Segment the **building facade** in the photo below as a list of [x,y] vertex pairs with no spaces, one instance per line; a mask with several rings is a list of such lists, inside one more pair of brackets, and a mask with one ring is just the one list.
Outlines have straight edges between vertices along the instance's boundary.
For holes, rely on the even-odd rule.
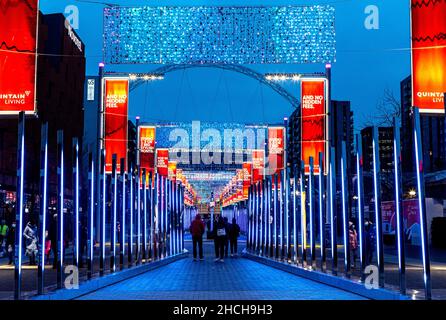
[[[85,46],[75,32],[67,23],[63,14],[53,14],[45,15],[40,13],[39,22],[39,31],[37,69],[36,114],[27,116],[25,124],[25,176],[26,212],[36,212],[35,206],[39,191],[40,167],[39,163],[40,151],[41,125],[48,122],[48,136],[49,140],[48,154],[50,208],[55,201],[57,182],[57,130],[64,130],[64,145],[65,167],[69,169],[72,165],[72,150],[73,138],[78,138],[82,146],[83,120],[83,85],[85,77]],[[16,180],[17,172],[17,157],[18,125],[17,116],[11,116],[0,119],[0,180],[2,195],[2,211],[4,215],[10,215],[10,207],[15,201]],[[71,175],[66,175],[64,190],[67,198],[71,197],[72,185]]]

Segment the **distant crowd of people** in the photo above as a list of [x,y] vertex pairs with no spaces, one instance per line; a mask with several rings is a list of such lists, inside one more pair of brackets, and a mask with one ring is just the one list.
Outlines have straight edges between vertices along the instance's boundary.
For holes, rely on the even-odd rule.
[[[228,257],[230,249],[230,257],[236,257],[238,254],[237,240],[240,235],[240,227],[237,223],[235,218],[232,219],[232,223],[228,223],[228,218],[216,215],[211,232],[212,238],[214,239],[215,255],[215,262],[224,262],[224,259]],[[197,253],[200,261],[204,261],[203,248],[203,236],[207,227],[199,214],[197,214],[190,227],[190,231],[192,236],[193,248],[193,260],[197,262]]]

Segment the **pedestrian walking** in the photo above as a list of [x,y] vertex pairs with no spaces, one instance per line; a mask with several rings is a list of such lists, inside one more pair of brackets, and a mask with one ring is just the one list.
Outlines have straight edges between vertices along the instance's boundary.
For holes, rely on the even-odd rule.
[[34,218],[31,218],[29,222],[27,224],[24,230],[23,235],[25,239],[26,246],[26,250],[25,254],[29,257],[29,264],[32,265],[36,265],[36,258],[38,251],[38,245],[37,228],[36,223]]
[[365,240],[366,260],[366,265],[371,265],[373,260],[373,257],[376,245],[376,236],[375,229],[374,225],[371,220],[367,219],[365,222]]
[[50,239],[48,230],[46,230],[45,233],[45,250],[44,248],[45,254],[45,260],[48,265],[49,262],[50,255],[51,249],[51,239]]
[[231,257],[237,256],[237,244],[238,238],[240,234],[240,228],[238,224],[237,225],[236,220],[234,217],[232,220],[232,223],[229,228],[229,235],[230,247]]
[[5,220],[4,219],[1,221],[0,228],[0,257],[3,257],[5,253],[6,239],[9,229],[8,225],[7,225]]
[[225,258],[228,258],[229,248],[229,224],[228,219],[229,218],[225,217],[223,219],[226,225],[227,227],[228,225],[228,231],[225,241],[226,239],[225,245],[224,243],[224,248]]
[[228,225],[226,224],[224,219],[218,215],[217,218],[216,224],[214,225],[216,237],[217,249],[217,257],[214,261],[224,262],[225,247],[226,241],[227,243],[228,231]]
[[49,237],[51,241],[51,249],[53,256],[53,269],[57,269],[58,259],[58,251],[57,238],[58,231],[57,218],[57,214],[53,214],[50,224],[49,235]]
[[14,223],[13,222],[11,226],[9,229],[6,239],[6,248],[9,261],[8,265],[9,264],[10,266],[13,262],[15,251],[15,240],[16,224]]
[[197,261],[197,245],[198,247],[199,257],[200,261],[204,260],[203,251],[203,239],[202,239],[205,229],[205,225],[202,219],[200,214],[197,214],[195,218],[192,222],[190,227],[190,231],[192,236],[193,246],[193,261]]
[[356,268],[357,251],[358,247],[358,243],[357,232],[356,232],[354,223],[350,221],[349,224],[349,240],[350,248],[351,266],[352,268]]

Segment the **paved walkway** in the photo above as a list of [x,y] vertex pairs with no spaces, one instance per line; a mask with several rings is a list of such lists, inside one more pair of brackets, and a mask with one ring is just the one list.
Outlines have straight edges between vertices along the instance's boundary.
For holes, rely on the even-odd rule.
[[[290,274],[243,258],[227,258],[224,263],[217,263],[213,261],[213,243],[205,243],[205,261],[199,262],[193,262],[191,258],[181,260],[164,267],[157,269],[115,285],[99,290],[80,299],[106,300],[236,300],[308,300],[314,299],[321,300],[352,300],[363,299],[362,297]],[[186,247],[190,246],[190,242],[186,242]]]

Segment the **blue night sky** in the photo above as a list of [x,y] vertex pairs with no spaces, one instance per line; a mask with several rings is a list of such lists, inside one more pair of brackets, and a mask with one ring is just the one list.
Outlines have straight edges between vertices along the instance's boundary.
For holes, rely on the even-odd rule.
[[[360,129],[366,114],[373,114],[378,101],[383,95],[385,89],[391,89],[399,100],[399,82],[410,74],[410,39],[409,0],[303,0],[261,1],[257,0],[241,1],[217,0],[209,1],[197,0],[181,1],[141,0],[137,1],[103,0],[106,2],[128,6],[137,5],[161,6],[166,5],[275,5],[331,4],[336,9],[337,57],[332,69],[332,98],[339,100],[350,100],[355,114],[355,128]],[[293,111],[288,102],[271,89],[246,76],[231,72],[217,69],[191,69],[167,74],[165,80],[146,84],[134,91],[130,98],[130,118],[140,114],[143,121],[190,121],[194,120],[228,122],[258,122],[267,123],[278,122]],[[87,67],[87,75],[97,74],[97,65],[102,59],[102,15],[103,5],[70,0],[40,0],[40,8],[43,13],[64,12],[66,6],[72,4],[79,8],[80,22],[78,33],[86,45]],[[249,67],[261,72],[324,72],[324,65],[299,65],[254,65]],[[380,18],[380,26],[378,30],[368,30],[363,26],[366,15],[363,10],[369,5],[375,5],[379,8]],[[149,72],[157,67],[152,65],[145,65],[137,67],[108,66],[107,71]],[[289,91],[298,96],[298,88],[296,84],[284,85]]]

